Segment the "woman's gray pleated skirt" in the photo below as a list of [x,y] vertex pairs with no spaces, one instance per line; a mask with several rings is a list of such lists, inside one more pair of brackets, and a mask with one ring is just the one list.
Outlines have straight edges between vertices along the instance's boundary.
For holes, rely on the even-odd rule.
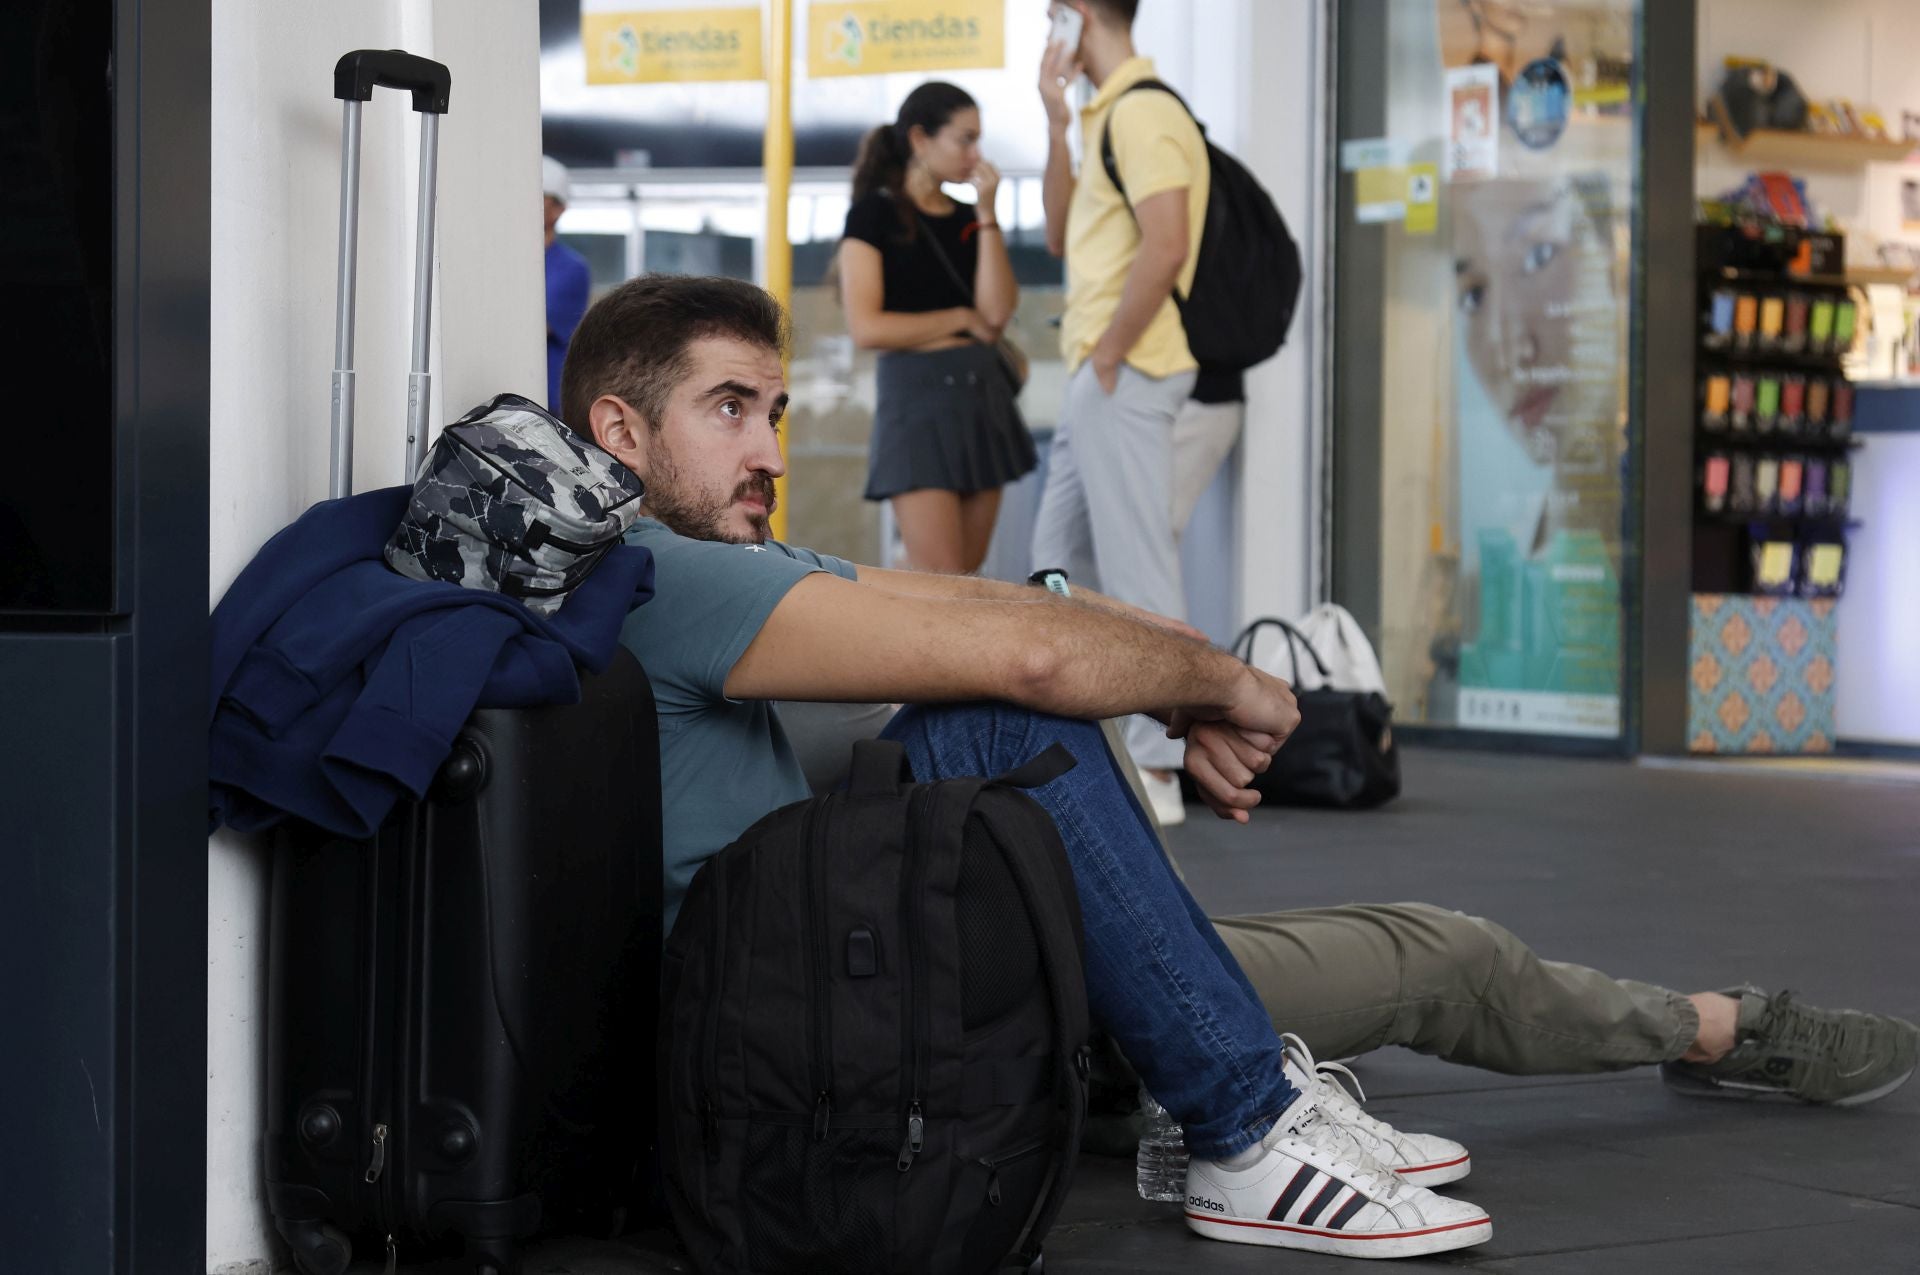
[[877,397],[865,498],[880,501],[911,490],[933,488],[966,494],[1002,487],[1036,468],[1037,456],[1032,437],[1015,403],[1014,389],[994,348],[972,344],[942,351],[895,351],[880,355],[877,370]]

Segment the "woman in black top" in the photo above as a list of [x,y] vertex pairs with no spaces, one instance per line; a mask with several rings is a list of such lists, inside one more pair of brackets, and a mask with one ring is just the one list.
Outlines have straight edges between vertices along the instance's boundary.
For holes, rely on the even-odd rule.
[[[951,84],[931,82],[911,92],[893,124],[876,127],[863,141],[853,175],[853,198],[838,259],[842,298],[851,334],[860,347],[880,350],[867,499],[891,499],[911,568],[952,573],[976,571],[986,556],[1004,485],[1032,470],[1038,462],[1031,437],[1014,403],[1020,375],[996,345],[1017,303],[1017,287],[993,205],[1000,175],[979,153],[980,115],[973,98]],[[941,192],[942,183],[972,184],[978,204],[959,203]]]

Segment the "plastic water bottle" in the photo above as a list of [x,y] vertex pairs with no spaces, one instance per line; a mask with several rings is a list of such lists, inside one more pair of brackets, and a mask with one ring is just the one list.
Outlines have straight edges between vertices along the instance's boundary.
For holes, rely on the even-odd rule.
[[1160,1106],[1146,1089],[1142,1088],[1140,1095],[1146,1125],[1139,1142],[1137,1157],[1137,1187],[1141,1198],[1154,1201],[1183,1203],[1189,1158],[1181,1127],[1165,1109]]

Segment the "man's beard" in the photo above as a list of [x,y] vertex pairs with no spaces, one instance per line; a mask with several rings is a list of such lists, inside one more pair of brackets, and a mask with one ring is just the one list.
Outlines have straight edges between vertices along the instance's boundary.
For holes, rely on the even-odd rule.
[[[691,539],[743,544],[762,544],[769,536],[768,520],[775,504],[772,478],[760,474],[739,485],[731,495],[723,498],[706,491],[695,490],[683,483],[670,455],[662,451],[656,452],[651,475],[646,483],[645,512],[679,535]],[[728,514],[735,502],[754,495],[767,507],[764,513],[748,515],[750,528],[744,535],[727,527]]]

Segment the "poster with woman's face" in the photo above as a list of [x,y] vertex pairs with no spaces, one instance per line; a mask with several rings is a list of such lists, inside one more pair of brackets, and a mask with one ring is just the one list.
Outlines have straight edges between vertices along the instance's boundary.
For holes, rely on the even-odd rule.
[[1449,84],[1468,85],[1498,71],[1500,131],[1491,167],[1454,172],[1446,192],[1453,277],[1453,417],[1457,486],[1451,535],[1459,579],[1451,591],[1456,660],[1436,666],[1435,679],[1454,681],[1456,721],[1464,727],[1609,737],[1620,733],[1620,585],[1627,319],[1627,235],[1632,187],[1633,135],[1622,89],[1630,70],[1632,4],[1599,2],[1503,4],[1476,0],[1436,0]]

